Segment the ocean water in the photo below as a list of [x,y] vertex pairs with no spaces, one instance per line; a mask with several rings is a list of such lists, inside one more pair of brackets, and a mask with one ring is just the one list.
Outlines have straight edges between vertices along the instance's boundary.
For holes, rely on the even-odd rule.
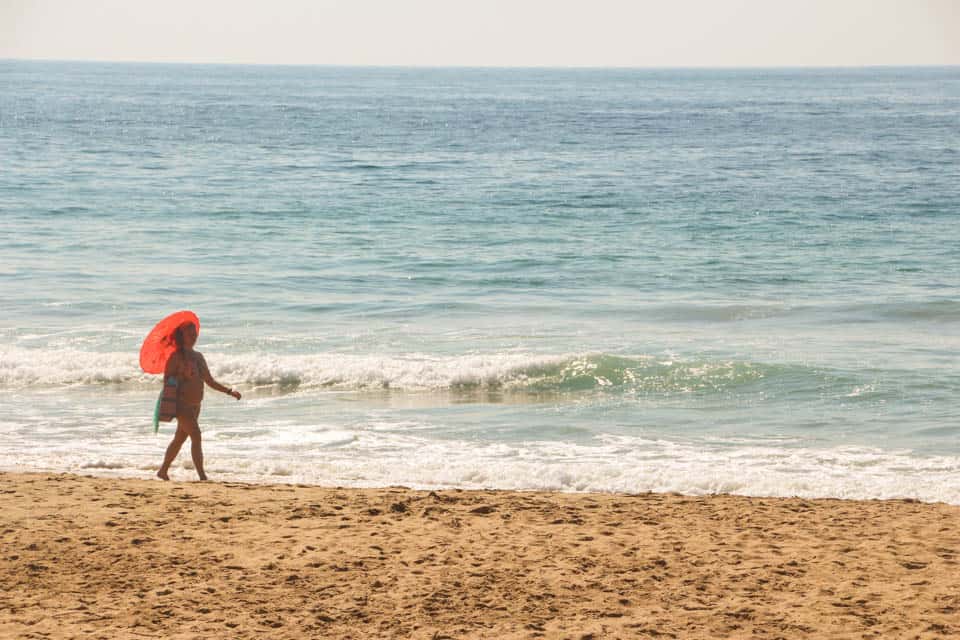
[[[179,308],[197,311],[202,323],[199,345],[217,379],[244,392],[241,403],[209,390],[201,418],[208,471],[214,478],[350,486],[462,487],[861,498],[905,497],[960,504],[960,68],[745,70],[507,70],[149,65],[0,61],[0,468],[151,477],[175,427],[152,434],[151,416],[160,381],[138,369],[138,345],[155,322]],[[184,450],[172,476],[193,478]]]

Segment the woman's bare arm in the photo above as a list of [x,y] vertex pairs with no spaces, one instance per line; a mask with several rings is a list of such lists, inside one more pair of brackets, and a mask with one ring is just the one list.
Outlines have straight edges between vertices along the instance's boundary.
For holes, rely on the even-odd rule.
[[175,351],[167,360],[164,372],[164,380],[171,376],[180,376],[182,367],[180,354]]
[[198,354],[201,365],[201,374],[205,383],[214,390],[233,396],[238,400],[242,397],[240,393],[221,384],[215,380],[210,372],[206,362],[202,355]]

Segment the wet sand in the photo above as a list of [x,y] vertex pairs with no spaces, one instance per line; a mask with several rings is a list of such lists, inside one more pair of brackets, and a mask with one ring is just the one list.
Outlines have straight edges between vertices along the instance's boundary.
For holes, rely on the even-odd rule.
[[562,638],[948,638],[960,634],[960,507],[904,501],[854,501],[660,495],[565,494],[491,491],[416,491],[400,488],[370,490],[109,479],[61,475],[0,473],[0,638]]

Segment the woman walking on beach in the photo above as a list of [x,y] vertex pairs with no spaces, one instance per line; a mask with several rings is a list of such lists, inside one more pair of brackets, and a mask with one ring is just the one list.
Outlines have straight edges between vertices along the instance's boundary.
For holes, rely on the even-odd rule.
[[164,379],[174,376],[177,380],[176,407],[177,430],[166,451],[162,465],[156,475],[163,480],[169,480],[168,470],[187,438],[191,438],[191,453],[194,465],[200,480],[207,480],[203,465],[203,456],[201,442],[201,434],[198,422],[204,391],[204,383],[214,389],[240,400],[241,393],[226,387],[214,380],[202,354],[193,349],[198,336],[197,326],[189,322],[178,327],[174,333],[176,350],[167,361],[164,372]]

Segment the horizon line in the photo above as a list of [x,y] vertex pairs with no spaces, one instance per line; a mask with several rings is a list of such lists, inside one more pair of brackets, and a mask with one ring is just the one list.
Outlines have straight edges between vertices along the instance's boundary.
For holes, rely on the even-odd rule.
[[607,65],[539,65],[427,64],[360,64],[297,62],[223,62],[175,60],[159,60],[75,58],[32,58],[0,57],[0,62],[56,63],[142,65],[221,66],[254,67],[318,67],[352,69],[425,69],[520,70],[777,70],[880,69],[935,68],[960,68],[960,63],[925,63],[833,64],[812,65],[803,64],[763,65]]

